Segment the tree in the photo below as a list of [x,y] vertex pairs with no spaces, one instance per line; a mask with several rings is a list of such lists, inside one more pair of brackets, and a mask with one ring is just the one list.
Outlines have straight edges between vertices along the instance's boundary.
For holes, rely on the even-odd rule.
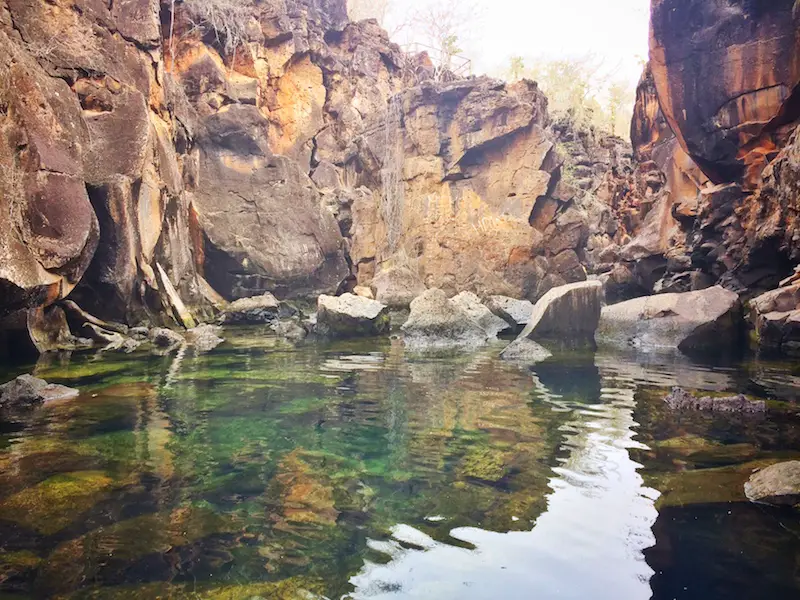
[[235,52],[247,39],[247,27],[252,17],[250,5],[242,0],[185,0],[184,5],[189,19],[195,29],[200,29],[213,33],[220,48],[228,55],[232,55],[235,63]]
[[526,72],[524,58],[520,56],[512,56],[510,59],[510,63],[508,73],[508,77],[509,81],[514,82],[518,81],[524,77]]
[[461,43],[469,34],[478,14],[477,6],[472,2],[461,0],[430,0],[425,7],[415,12],[411,18],[411,25],[415,32],[424,38],[425,43],[438,52],[439,56],[440,67],[447,69],[451,67],[453,57],[462,53]]
[[630,124],[632,117],[631,111],[629,107],[632,106],[634,93],[631,86],[626,81],[616,81],[609,86],[608,93],[607,115],[609,120],[609,125],[612,135],[617,135],[618,131]]

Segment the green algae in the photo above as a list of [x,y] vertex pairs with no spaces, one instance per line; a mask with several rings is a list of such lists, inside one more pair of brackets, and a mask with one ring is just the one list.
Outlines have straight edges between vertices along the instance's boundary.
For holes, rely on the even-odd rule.
[[115,485],[114,480],[101,471],[86,471],[57,475],[4,499],[0,504],[0,519],[14,522],[45,535],[51,535],[67,527],[79,519],[81,515],[106,498]]
[[511,454],[494,448],[478,446],[470,449],[461,464],[459,471],[462,476],[476,479],[488,482],[498,482],[508,474],[510,467]]

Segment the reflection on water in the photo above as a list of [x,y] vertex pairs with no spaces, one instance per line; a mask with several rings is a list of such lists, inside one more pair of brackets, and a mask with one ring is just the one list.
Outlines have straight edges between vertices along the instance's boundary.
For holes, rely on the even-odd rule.
[[[800,519],[797,514],[745,503],[740,487],[755,467],[800,455],[795,373],[784,364],[754,364],[714,368],[664,361],[647,364],[619,356],[564,355],[526,370],[497,361],[498,347],[450,358],[405,356],[401,344],[382,340],[293,347],[257,331],[243,330],[210,355],[50,357],[35,368],[37,376],[82,388],[82,397],[7,419],[0,427],[0,597],[181,598],[642,598],[711,598],[796,597],[800,589]],[[711,391],[740,391],[768,398],[771,414],[760,419],[668,414],[659,398],[675,384]]]

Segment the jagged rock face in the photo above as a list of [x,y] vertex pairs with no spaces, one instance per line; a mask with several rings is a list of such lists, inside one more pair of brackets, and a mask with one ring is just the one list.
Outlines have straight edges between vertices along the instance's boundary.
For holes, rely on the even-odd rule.
[[794,0],[656,0],[652,3],[650,54],[652,70],[664,116],[683,147],[714,183],[741,182],[747,190],[758,186],[760,172],[784,144],[800,114],[797,86],[800,81],[800,26]]
[[22,43],[0,27],[0,215],[0,316],[17,309],[51,303],[69,294],[87,269],[98,242],[98,224],[84,185],[84,156],[89,144],[87,128],[81,117],[80,105],[65,82],[50,77],[26,50]]
[[485,77],[446,84],[426,83],[408,90],[393,99],[388,109],[355,143],[359,153],[346,164],[346,178],[369,186],[378,192],[353,203],[351,256],[359,282],[368,282],[388,269],[407,268],[419,273],[427,287],[439,287],[451,295],[464,290],[486,295],[497,293],[535,298],[547,291],[548,255],[553,257],[560,276],[549,287],[563,283],[561,275],[574,281],[586,278],[574,249],[582,247],[589,232],[582,215],[554,210],[538,229],[530,223],[537,200],[564,191],[564,205],[574,192],[558,186],[560,175],[552,176],[560,164],[547,124],[546,99],[532,81],[509,85]]
[[645,217],[632,228],[633,240],[618,253],[638,285],[647,291],[685,291],[701,289],[717,282],[748,297],[775,287],[799,259],[795,215],[798,169],[791,134],[800,121],[800,102],[797,91],[800,80],[798,13],[790,0],[771,2],[680,2],[661,0],[652,4],[650,63],[639,85],[631,136],[646,190],[639,185],[638,197],[648,199],[639,215]]

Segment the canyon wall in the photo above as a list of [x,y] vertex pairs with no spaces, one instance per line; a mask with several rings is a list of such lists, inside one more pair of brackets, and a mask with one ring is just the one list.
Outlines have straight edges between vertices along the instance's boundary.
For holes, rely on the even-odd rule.
[[756,1],[657,0],[652,3],[649,65],[639,86],[631,136],[640,170],[661,173],[664,184],[652,209],[656,214],[620,252],[622,262],[648,261],[653,274],[638,281],[649,291],[701,289],[717,282],[748,297],[777,286],[800,260],[796,217],[800,193],[800,164],[795,160],[798,142],[796,131],[800,120],[800,13],[794,0]]

